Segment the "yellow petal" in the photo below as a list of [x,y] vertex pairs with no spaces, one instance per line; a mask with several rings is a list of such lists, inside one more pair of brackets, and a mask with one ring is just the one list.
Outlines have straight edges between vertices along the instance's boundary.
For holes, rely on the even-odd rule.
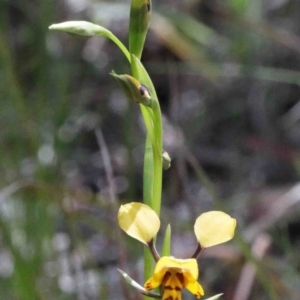
[[167,270],[165,267],[156,272],[149,280],[148,279],[144,285],[145,289],[147,290],[151,290],[161,285],[166,273],[166,269]]
[[154,274],[159,271],[163,268],[165,267],[170,268],[179,268],[183,270],[183,271],[188,270],[196,281],[198,277],[198,265],[196,259],[190,258],[192,259],[178,259],[172,256],[163,256],[157,263],[154,270]]
[[198,298],[199,298],[204,295],[204,291],[201,285],[187,272],[186,272],[184,277],[185,279],[185,288],[187,289]]
[[160,225],[160,221],[156,213],[148,206],[144,204],[140,203],[133,202],[121,206],[118,213],[119,226],[129,235],[147,245],[156,235],[159,229]]
[[152,277],[145,283],[145,288],[148,290],[152,289],[161,285],[164,280],[166,280],[165,276],[167,271],[173,274],[182,273],[184,278],[186,273],[188,273],[188,280],[184,280],[184,285],[186,285],[188,281],[196,282],[198,277],[198,267],[196,259],[178,259],[171,256],[163,256],[157,263],[154,269],[154,273]]
[[150,290],[155,288],[161,285],[167,270],[169,266],[169,258],[171,257],[162,257],[157,263],[155,267],[153,276],[146,282],[144,286],[146,290]]
[[224,212],[218,211],[211,211],[206,213],[201,214],[197,219],[195,223],[194,228],[197,239],[201,246],[205,248],[213,246],[219,244],[223,243],[233,238],[236,225],[236,220],[232,218]]
[[161,285],[163,279],[165,274],[165,272],[161,272],[163,273],[157,274],[157,276],[153,276],[145,282],[144,287],[147,291],[151,290]]

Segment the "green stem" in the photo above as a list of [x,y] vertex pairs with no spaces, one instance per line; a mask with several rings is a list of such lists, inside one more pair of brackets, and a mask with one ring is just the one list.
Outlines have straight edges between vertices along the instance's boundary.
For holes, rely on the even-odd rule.
[[[149,89],[151,97],[151,107],[149,110],[149,116],[151,119],[153,126],[153,138],[150,137],[152,146],[153,156],[153,197],[151,203],[151,207],[159,216],[160,212],[161,203],[162,181],[162,136],[163,136],[161,112],[159,103],[154,86],[150,77],[148,73],[141,62],[136,56],[132,55],[131,58],[131,63],[132,73],[135,78],[142,83]],[[145,119],[146,127],[147,125],[147,120]]]
[[[118,46],[125,56],[129,62],[130,64],[131,62],[131,56],[129,52],[122,42],[110,31],[108,29],[106,33],[105,31],[105,36],[109,38],[111,40]],[[97,35],[103,35],[103,31],[101,32],[97,32]]]
[[[152,181],[147,184],[144,181],[144,187],[151,188],[152,186],[152,194],[150,190],[144,191],[144,195],[151,198],[150,206],[159,216],[161,205],[162,181],[162,128],[162,121],[160,108],[155,89],[151,79],[140,60],[135,55],[131,55],[131,68],[133,77],[143,84],[149,89],[151,97],[151,106],[150,108],[140,105],[147,130],[147,134],[146,149],[152,150],[152,155],[153,159],[151,168],[149,164],[152,158],[144,156],[148,159],[144,161],[144,174],[148,174],[142,179]],[[147,280],[153,270],[153,262],[149,261],[150,250],[147,247],[144,254],[145,274],[145,280]],[[145,299],[149,299],[146,295]],[[151,152],[147,153],[151,155]],[[151,170],[152,174],[149,173]]]
[[144,158],[143,179],[143,200],[146,205],[151,206],[153,195],[153,153],[151,141],[150,137],[148,132],[146,139],[145,148]]
[[155,138],[153,146],[153,155],[154,171],[153,194],[152,207],[159,216],[160,213],[161,204],[162,182],[162,170],[163,172],[162,163],[162,123],[161,112],[160,108],[159,103],[155,96],[152,103],[154,128],[154,132]]
[[[153,272],[153,257],[151,252],[149,248],[150,247],[144,247],[144,282],[145,282],[152,276]],[[150,298],[146,295],[144,298],[144,300],[150,300]]]
[[140,107],[143,117],[147,131],[147,134],[149,134],[149,137],[152,142],[155,138],[155,135],[153,123],[153,116],[151,108],[148,107],[143,105],[144,104],[140,104]]

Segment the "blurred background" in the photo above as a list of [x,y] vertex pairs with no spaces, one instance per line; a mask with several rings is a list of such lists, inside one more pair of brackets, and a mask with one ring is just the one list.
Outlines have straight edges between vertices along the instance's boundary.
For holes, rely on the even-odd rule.
[[[85,20],[100,24],[112,31],[127,45],[130,0],[26,0],[1,0],[0,5],[0,261],[0,299],[11,300],[124,299],[143,299],[136,291],[124,283],[117,270],[118,266],[143,284],[143,245],[119,232],[116,215],[120,203],[142,200],[142,171],[145,131],[138,106],[128,101],[108,72],[130,73],[128,63],[116,46],[104,38],[82,38],[48,30],[48,25],[69,20]],[[224,292],[224,300],[256,300],[299,299],[300,283],[300,186],[298,182],[300,170],[300,106],[299,101],[300,85],[300,2],[296,0],[153,0],[152,20],[143,55],[143,61],[156,87],[164,117],[164,146],[172,158],[172,167],[164,173],[162,219],[161,234],[170,222],[172,229],[172,254],[187,259],[197,247],[193,231],[194,220],[200,213],[214,209],[222,209],[238,219],[238,233],[233,241],[207,250],[199,257],[200,279],[207,297]],[[183,299],[195,299],[191,294],[184,293]],[[111,171],[115,188],[111,190]],[[162,243],[159,235],[158,250]]]

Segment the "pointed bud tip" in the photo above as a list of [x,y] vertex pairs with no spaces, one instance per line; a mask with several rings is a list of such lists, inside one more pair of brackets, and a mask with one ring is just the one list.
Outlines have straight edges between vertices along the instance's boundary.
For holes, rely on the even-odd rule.
[[171,164],[171,159],[168,153],[169,152],[164,151],[162,155],[163,161],[163,166],[164,170],[166,170],[170,168]]

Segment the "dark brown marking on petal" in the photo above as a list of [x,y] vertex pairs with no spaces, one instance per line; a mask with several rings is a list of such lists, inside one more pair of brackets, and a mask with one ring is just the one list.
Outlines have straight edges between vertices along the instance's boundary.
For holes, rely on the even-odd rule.
[[173,291],[171,290],[181,291],[182,289],[180,287],[176,286],[175,287],[169,286],[164,286],[164,289],[169,290]]
[[182,288],[177,286],[173,287],[169,285],[166,285],[165,284],[164,289],[171,290],[181,291],[182,289]]
[[170,278],[171,274],[169,271],[167,271],[164,276],[162,282],[163,283],[164,283]]
[[184,285],[184,277],[183,273],[181,273],[177,272],[176,275],[177,278],[182,285],[183,287]]
[[165,285],[167,286],[164,286],[164,289],[169,290],[174,290],[174,288],[170,286]]

